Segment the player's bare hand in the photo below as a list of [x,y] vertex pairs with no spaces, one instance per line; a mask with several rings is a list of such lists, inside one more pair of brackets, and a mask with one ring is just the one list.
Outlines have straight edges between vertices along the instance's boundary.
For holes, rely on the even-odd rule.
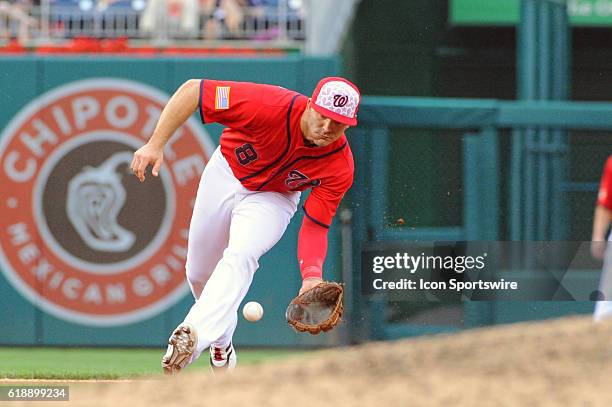
[[150,165],[152,166],[152,174],[157,177],[162,164],[163,164],[163,148],[157,147],[148,143],[135,152],[133,158],[131,165],[131,170],[142,183],[145,179],[146,168]]
[[299,294],[301,294],[306,291],[314,287],[322,282],[323,282],[323,280],[319,278],[307,278],[303,280],[303,281],[301,289],[299,290]]
[[606,247],[606,241],[592,241],[590,246],[591,254],[594,258],[601,260],[604,258]]

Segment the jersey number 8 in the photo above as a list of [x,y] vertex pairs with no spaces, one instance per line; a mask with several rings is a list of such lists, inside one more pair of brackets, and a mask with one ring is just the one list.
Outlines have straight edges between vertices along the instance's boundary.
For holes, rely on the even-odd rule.
[[256,151],[251,144],[247,143],[241,146],[236,148],[235,153],[239,163],[242,165],[247,165],[253,161],[257,160],[258,156]]

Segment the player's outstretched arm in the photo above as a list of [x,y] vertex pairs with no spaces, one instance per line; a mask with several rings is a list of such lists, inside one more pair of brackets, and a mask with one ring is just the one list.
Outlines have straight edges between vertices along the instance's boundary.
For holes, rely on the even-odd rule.
[[302,277],[302,285],[299,291],[299,295],[322,282],[323,266],[327,250],[327,237],[328,229],[316,224],[306,216],[303,221],[298,236],[298,260]]
[[192,79],[183,83],[170,99],[162,111],[159,119],[152,136],[146,144],[135,152],[131,165],[131,169],[142,183],[145,178],[145,173],[148,166],[152,166],[152,175],[158,176],[160,168],[163,162],[163,150],[166,144],[172,135],[191,115],[198,108],[199,98],[200,80]]

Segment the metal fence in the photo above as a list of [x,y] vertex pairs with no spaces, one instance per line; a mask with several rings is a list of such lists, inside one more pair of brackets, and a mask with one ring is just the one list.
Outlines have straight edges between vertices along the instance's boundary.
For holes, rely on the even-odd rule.
[[[612,104],[599,102],[549,101],[502,101],[496,100],[377,97],[364,97],[359,111],[359,126],[350,132],[351,146],[355,158],[355,181],[351,191],[352,227],[350,264],[357,274],[362,270],[362,249],[369,243],[390,247],[397,242],[516,241],[588,241],[599,177],[612,144]],[[462,301],[454,304],[398,301],[388,295],[365,298],[361,290],[361,281],[355,273],[346,289],[354,302],[346,309],[354,341],[369,337],[389,339],[405,336],[452,331],[461,328],[592,311],[593,303],[586,301],[547,302],[527,301],[511,303]],[[581,282],[596,285],[599,269],[587,269],[581,276]],[[529,234],[514,237],[513,224],[520,224]],[[553,217],[552,204],[558,205],[563,216]],[[563,139],[538,136],[562,133],[567,134]],[[512,185],[520,184],[517,194],[512,192]],[[523,130],[517,138],[515,130]],[[451,183],[441,182],[442,177]]]
[[241,7],[230,10],[219,9],[207,10],[198,8],[197,2],[189,0],[174,2],[166,0],[148,0],[139,2],[116,2],[102,7],[100,3],[84,2],[69,4],[64,3],[58,4],[43,2],[39,7],[32,7],[0,1],[0,40],[14,38],[25,44],[34,44],[54,42],[77,37],[110,38],[126,37],[131,39],[150,41],[157,44],[209,40],[243,40],[253,43],[269,44],[289,46],[298,46],[305,40],[305,17],[303,8],[291,8],[287,3],[280,1],[277,6]]

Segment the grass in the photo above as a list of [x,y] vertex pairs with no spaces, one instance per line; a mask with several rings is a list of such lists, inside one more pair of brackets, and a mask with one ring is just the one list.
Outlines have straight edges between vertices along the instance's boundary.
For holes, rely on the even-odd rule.
[[[0,378],[23,379],[114,379],[135,377],[145,375],[162,375],[160,361],[164,350],[158,349],[119,349],[97,348],[16,348],[0,347]],[[286,350],[238,350],[238,360],[240,364],[250,364],[297,355],[304,352]],[[204,353],[201,358],[190,367],[190,369],[208,369],[208,357]]]

